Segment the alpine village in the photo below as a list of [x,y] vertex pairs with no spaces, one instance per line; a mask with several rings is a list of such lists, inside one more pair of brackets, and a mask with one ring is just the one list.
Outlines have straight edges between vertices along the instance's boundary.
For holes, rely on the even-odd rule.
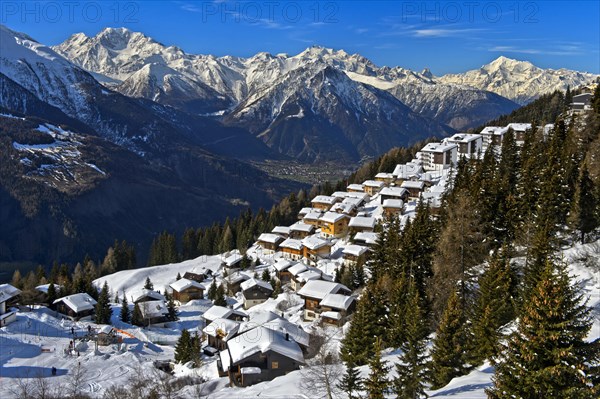
[[[181,233],[155,232],[148,254],[140,254],[138,246],[118,236],[99,259],[87,255],[74,262],[63,262],[58,254],[53,262],[13,272],[0,287],[0,395],[5,398],[326,398],[600,398],[600,87],[597,76],[587,83],[549,92],[493,120],[447,134],[425,137],[411,146],[395,147],[366,160],[346,176],[286,191],[271,208],[243,207],[239,215],[199,226],[189,226]],[[70,129],[84,129],[71,116],[51,119],[57,108],[29,116],[29,112],[2,100],[0,128],[4,157],[25,168],[47,162],[38,157],[75,156],[89,140]],[[98,149],[96,163],[88,160],[87,173],[105,174]],[[14,169],[2,168],[1,184],[9,186]],[[244,190],[263,190],[258,173]],[[4,76],[2,97],[11,96],[12,80]],[[30,95],[31,112],[43,109]],[[43,178],[28,171],[30,181]],[[24,192],[10,189],[14,199]]]

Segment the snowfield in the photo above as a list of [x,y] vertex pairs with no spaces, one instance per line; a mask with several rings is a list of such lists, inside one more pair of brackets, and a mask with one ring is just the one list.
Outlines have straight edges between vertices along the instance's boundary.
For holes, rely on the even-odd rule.
[[[94,350],[94,343],[77,341],[79,353],[66,354],[73,327],[77,336],[85,335],[89,326],[98,328],[93,322],[74,322],[57,318],[56,313],[43,307],[29,312],[19,312],[16,322],[0,329],[0,398],[16,397],[15,390],[20,380],[34,379],[39,376],[66,387],[71,383],[72,374],[80,363],[84,371],[82,386],[84,392],[94,397],[101,397],[107,388],[113,385],[125,385],[141,368],[147,373],[162,373],[153,366],[153,361],[167,361],[173,359],[175,343],[183,328],[196,331],[202,328],[201,316],[212,304],[207,300],[196,300],[179,307],[179,320],[164,327],[139,328],[119,321],[119,305],[113,305],[113,326],[125,332],[122,345],[99,346],[98,350]],[[203,356],[201,368],[191,369],[184,365],[177,365],[174,373],[175,377],[194,376],[208,381],[201,384],[184,386],[179,392],[181,397],[240,398],[314,398],[306,389],[305,370],[294,371],[285,376],[244,388],[228,387],[228,378],[218,378],[215,358]],[[156,289],[163,291],[166,286],[175,281],[176,274],[188,271],[197,272],[207,269],[215,271],[219,282],[221,256],[203,257],[175,264],[119,272],[94,281],[98,287],[107,281],[113,292],[129,293],[141,288],[148,276],[152,281]],[[600,337],[600,240],[586,245],[577,244],[561,251],[561,256],[569,265],[570,272],[583,287],[589,298],[588,305],[593,308],[594,324],[588,338],[592,340]],[[456,378],[443,388],[435,391],[428,391],[429,396],[435,398],[485,398],[485,388],[491,385],[493,367],[486,363],[465,376]],[[300,299],[295,293],[287,292],[249,310],[251,317],[269,311],[284,315],[288,320],[301,325],[310,332],[315,326],[301,320],[302,306]],[[335,335],[332,340],[334,347],[338,346],[345,329],[328,328],[327,334]],[[390,364],[397,362],[399,352],[388,348],[382,356]],[[360,368],[363,377],[369,373],[368,365]],[[319,266],[331,270],[334,260]],[[51,376],[51,367],[57,367],[56,376]],[[259,273],[267,266],[258,267]],[[395,374],[392,367],[390,378]]]

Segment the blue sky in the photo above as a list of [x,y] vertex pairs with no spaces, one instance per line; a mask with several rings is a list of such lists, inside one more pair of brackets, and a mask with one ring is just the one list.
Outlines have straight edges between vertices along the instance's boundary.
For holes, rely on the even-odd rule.
[[502,55],[531,62],[545,68],[565,68],[600,73],[600,1],[469,1],[242,1],[223,0],[207,1],[114,1],[28,2],[4,0],[0,5],[0,22],[15,30],[21,31],[46,44],[57,44],[77,32],[93,35],[106,26],[119,27],[123,26],[135,31],[140,31],[167,45],[175,45],[190,53],[249,56],[261,51],[295,54],[312,45],[320,45],[362,54],[378,65],[399,66],[417,70],[428,67],[437,75],[474,69]]

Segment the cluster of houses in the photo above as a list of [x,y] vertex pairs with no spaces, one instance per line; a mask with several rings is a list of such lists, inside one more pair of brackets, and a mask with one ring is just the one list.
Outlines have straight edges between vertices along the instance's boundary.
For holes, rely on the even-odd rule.
[[[439,142],[426,144],[409,163],[397,165],[392,172],[383,172],[360,184],[349,184],[345,190],[314,197],[310,206],[299,211],[297,221],[289,226],[277,226],[270,232],[262,233],[248,253],[262,263],[286,290],[298,296],[304,302],[301,317],[306,324],[315,322],[332,326],[341,326],[348,321],[356,306],[356,297],[348,287],[334,281],[333,274],[343,265],[347,267],[363,267],[378,239],[378,224],[384,217],[398,217],[403,223],[413,215],[418,201],[426,201],[434,213],[441,207],[441,199],[454,166],[461,157],[480,157],[490,145],[499,146],[508,130],[514,131],[517,143],[522,143],[526,132],[532,125],[524,123],[511,123],[504,127],[488,126],[478,134],[458,133]],[[248,312],[273,297],[274,286],[239,268],[243,256],[237,250],[222,255],[222,273],[217,270],[189,271],[168,286],[173,298],[180,303],[204,298],[209,284],[218,277],[228,296],[242,298],[233,306],[213,306],[203,314],[203,335],[206,339],[205,354],[216,357],[219,376],[228,376],[232,385],[245,386],[271,379],[297,369],[303,364],[309,348],[310,334],[300,326],[271,311]],[[140,308],[145,325],[160,325],[168,320],[168,311],[164,295],[154,290],[142,289],[128,294],[128,299]],[[88,294],[80,293],[57,299],[53,305],[58,312],[74,320],[93,315],[96,303]],[[9,300],[19,293],[2,285],[0,289],[0,321],[10,320]]]

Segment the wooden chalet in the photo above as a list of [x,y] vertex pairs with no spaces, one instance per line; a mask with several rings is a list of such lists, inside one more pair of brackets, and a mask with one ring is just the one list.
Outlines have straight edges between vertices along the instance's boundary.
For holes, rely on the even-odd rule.
[[372,180],[368,180],[364,182],[363,183],[364,192],[368,194],[370,196],[372,196],[378,193],[385,187],[385,183],[381,181]]
[[12,306],[16,305],[20,299],[21,291],[15,287],[9,284],[0,284],[0,327],[2,327],[16,321],[16,312],[10,310]]
[[186,279],[187,278],[182,278],[169,285],[172,290],[173,299],[178,301],[181,303],[185,303],[191,300],[199,299],[203,299],[204,295],[205,287],[201,284],[195,281]]
[[283,237],[277,234],[269,233],[262,233],[258,238],[257,243],[262,249],[263,254],[271,254],[279,250],[279,243],[285,239]]
[[368,251],[369,247],[354,244],[346,246],[343,250],[342,254],[344,261],[345,266],[362,266],[367,259]]
[[357,216],[350,219],[349,224],[350,233],[355,234],[359,232],[371,232],[374,230],[376,223],[375,217]]
[[382,206],[385,215],[389,217],[401,215],[404,208],[404,201],[399,199],[385,199]]
[[97,302],[87,293],[78,293],[57,299],[52,303],[57,312],[71,319],[76,321],[86,317],[90,317],[94,315]]
[[350,217],[343,213],[331,212],[327,212],[320,218],[321,228],[321,235],[327,238],[332,237],[338,238],[346,235],[348,231],[348,224]]
[[232,386],[244,387],[265,381],[269,381],[277,377],[282,376],[292,371],[297,370],[304,364],[304,355],[298,343],[293,340],[289,333],[271,330],[262,326],[238,335],[233,339],[228,341],[226,350],[221,351],[217,363],[220,374],[228,375]]
[[308,282],[298,291],[298,295],[303,298],[305,302],[304,309],[304,320],[314,320],[325,310],[320,305],[321,301],[329,294],[339,294],[347,296],[351,294],[351,290],[342,284],[323,280],[313,280]]
[[270,283],[257,279],[253,278],[243,282],[241,285],[242,294],[244,299],[244,309],[248,309],[256,305],[263,303],[270,298],[273,293],[273,288]]
[[298,260],[302,259],[303,255],[303,250],[304,248],[301,240],[292,238],[288,238],[280,244],[281,251],[284,258],[294,260]]

